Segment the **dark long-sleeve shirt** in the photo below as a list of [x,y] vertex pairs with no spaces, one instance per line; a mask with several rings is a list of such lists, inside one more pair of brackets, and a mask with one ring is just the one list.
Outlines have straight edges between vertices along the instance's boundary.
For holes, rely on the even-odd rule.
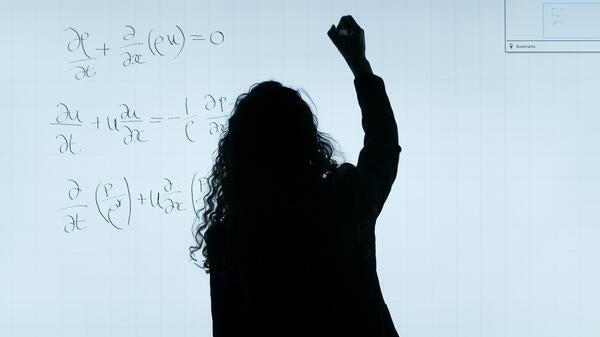
[[248,251],[254,256],[257,291],[255,304],[248,308],[241,303],[240,279],[223,277],[211,272],[210,277],[213,337],[232,336],[320,336],[371,337],[398,336],[382,294],[376,270],[375,224],[395,180],[401,148],[398,143],[398,133],[395,118],[381,78],[371,73],[360,73],[353,79],[362,115],[362,124],[365,134],[357,165],[343,163],[327,176],[297,192],[296,197],[284,206],[272,211],[272,216],[279,224],[265,240],[270,246],[257,244],[256,251]]

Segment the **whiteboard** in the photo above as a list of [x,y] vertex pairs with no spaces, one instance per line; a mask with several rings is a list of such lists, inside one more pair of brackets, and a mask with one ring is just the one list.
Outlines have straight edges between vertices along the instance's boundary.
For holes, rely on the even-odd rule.
[[364,138],[351,73],[325,33],[342,15],[351,14],[366,31],[367,56],[375,73],[383,78],[398,124],[402,152],[396,181],[376,226],[378,269],[383,295],[400,336],[599,336],[600,274],[600,147],[600,57],[595,54],[508,54],[504,52],[503,1],[226,1],[22,1],[6,3],[0,15],[1,33],[1,164],[0,290],[0,336],[211,336],[209,276],[189,260],[195,206],[201,207],[201,196],[219,135],[236,98],[254,83],[273,78],[292,88],[303,88],[310,97],[320,128],[339,142],[338,161],[356,162]]

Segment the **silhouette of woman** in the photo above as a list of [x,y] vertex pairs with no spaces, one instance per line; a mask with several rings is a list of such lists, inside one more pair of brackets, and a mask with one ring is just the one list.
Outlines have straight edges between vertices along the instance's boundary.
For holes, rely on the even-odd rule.
[[362,115],[362,126],[365,132],[364,143],[356,166],[350,163],[338,164],[332,157],[334,150],[329,136],[317,130],[317,120],[297,90],[290,89],[275,81],[266,81],[253,85],[249,91],[238,97],[226,130],[218,144],[218,151],[209,181],[209,191],[205,197],[201,224],[195,229],[196,246],[190,247],[190,256],[201,249],[205,259],[202,266],[210,276],[210,288],[213,337],[228,336],[359,336],[363,337],[398,336],[386,304],[383,299],[376,270],[375,247],[375,223],[396,177],[400,150],[396,121],[381,78],[373,73],[365,55],[364,32],[350,15],[341,18],[337,27],[332,25],[327,34],[345,59],[354,75],[354,83]]

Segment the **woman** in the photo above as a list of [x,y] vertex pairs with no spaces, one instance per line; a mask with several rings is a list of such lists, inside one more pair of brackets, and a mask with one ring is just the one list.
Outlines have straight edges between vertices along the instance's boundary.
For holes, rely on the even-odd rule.
[[195,231],[196,246],[190,247],[191,256],[205,244],[202,252],[205,258],[203,266],[210,274],[210,287],[213,328],[213,336],[398,336],[382,295],[376,271],[375,248],[375,222],[395,180],[400,150],[396,121],[381,78],[373,74],[365,55],[364,33],[351,16],[343,16],[336,28],[333,24],[327,34],[345,59],[354,75],[354,83],[362,115],[364,143],[356,166],[349,163],[338,164],[332,158],[333,148],[327,135],[318,131],[316,118],[298,91],[283,86],[277,81],[266,81],[256,85],[237,99],[227,130],[219,141],[218,152],[209,181],[210,190],[205,199],[201,224]]

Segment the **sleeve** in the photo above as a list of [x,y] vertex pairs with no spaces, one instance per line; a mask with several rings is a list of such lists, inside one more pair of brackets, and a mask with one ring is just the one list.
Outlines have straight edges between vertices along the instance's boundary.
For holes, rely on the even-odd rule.
[[363,147],[360,152],[357,165],[346,163],[340,165],[340,169],[348,180],[352,181],[355,186],[356,196],[359,208],[364,208],[368,221],[374,223],[381,212],[396,177],[400,153],[402,149],[398,143],[398,133],[396,121],[385,88],[382,78],[372,73],[361,73],[355,77],[354,83],[362,116],[362,126],[365,133]]

